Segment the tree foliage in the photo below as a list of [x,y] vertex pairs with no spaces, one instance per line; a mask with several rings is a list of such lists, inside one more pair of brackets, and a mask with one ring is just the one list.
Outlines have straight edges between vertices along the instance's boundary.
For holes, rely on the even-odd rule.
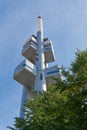
[[62,74],[64,78],[64,80],[60,80],[56,79],[56,83],[48,87],[48,88],[47,92],[41,92],[38,94],[34,94],[32,99],[27,100],[25,107],[26,107],[25,112],[25,117],[24,119],[18,118],[16,118],[14,128],[8,127],[12,130],[16,130],[17,128],[21,128],[21,130],[51,130],[49,129],[56,130],[87,130],[87,50],[82,51],[78,50],[76,53],[76,55],[75,59],[71,64],[69,69],[67,70],[64,68],[60,69],[62,70]]

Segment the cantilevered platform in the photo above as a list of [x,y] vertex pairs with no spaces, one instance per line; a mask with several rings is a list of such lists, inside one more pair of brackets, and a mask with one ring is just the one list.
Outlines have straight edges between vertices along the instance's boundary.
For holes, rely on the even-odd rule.
[[[26,87],[34,89],[35,83],[36,73],[36,69],[35,65],[30,62],[26,60],[25,60],[21,62],[16,68],[14,72],[14,79],[18,82],[24,86],[26,86]],[[46,81],[47,85],[55,83],[55,79],[54,81],[53,78],[57,78],[61,79],[61,78],[58,66],[56,65],[51,67],[50,67],[45,70]]]
[[[37,43],[35,38],[33,37],[34,40],[33,41],[31,36],[29,40],[27,40],[27,41],[24,45],[22,51],[22,55],[25,57],[34,64],[35,64],[36,58],[35,60],[36,57]],[[53,49],[52,42],[48,40],[47,40],[45,41],[44,42],[44,48],[45,62],[48,63],[53,62],[55,59],[54,53]]]
[[22,55],[25,57],[34,64],[35,64],[36,59],[35,58],[37,47],[37,40],[33,34],[24,44],[22,51]]
[[44,41],[44,51],[46,63],[49,63],[55,61],[55,56],[53,46],[51,41],[47,39],[45,40]]
[[35,66],[30,62],[26,60],[25,60],[21,62],[16,68],[14,72],[14,74],[13,78],[24,86],[31,88],[32,86],[34,88],[35,83],[36,71]]
[[46,72],[45,76],[46,74],[46,80],[47,86],[51,84],[54,84],[55,82],[56,81],[52,78],[56,78],[61,79],[61,76],[60,71],[58,65],[57,65],[47,68],[45,72]]

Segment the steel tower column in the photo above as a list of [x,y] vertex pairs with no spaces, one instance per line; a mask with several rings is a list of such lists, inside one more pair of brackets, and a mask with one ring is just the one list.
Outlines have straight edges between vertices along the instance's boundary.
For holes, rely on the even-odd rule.
[[25,87],[23,87],[22,95],[21,104],[20,114],[20,118],[24,118],[25,114],[25,110],[24,112],[25,108],[25,105],[26,101],[29,97],[30,95],[29,94],[29,90]]

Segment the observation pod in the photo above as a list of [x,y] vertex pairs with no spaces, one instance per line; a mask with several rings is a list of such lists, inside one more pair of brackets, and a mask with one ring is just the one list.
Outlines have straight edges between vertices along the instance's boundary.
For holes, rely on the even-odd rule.
[[[37,44],[37,39],[33,34],[24,44],[22,51],[22,55],[28,60],[32,62],[34,64],[35,64],[36,58]],[[48,63],[55,61],[55,58],[53,46],[51,41],[49,40],[47,39],[49,38],[42,39],[44,40],[44,48],[45,62]]]
[[34,88],[36,74],[36,70],[35,65],[33,65],[30,61],[26,60],[23,60],[15,69],[13,78],[18,82],[22,84],[22,85],[27,87],[30,88]]
[[[15,69],[13,78],[18,82],[24,86],[28,88],[34,89],[32,90],[34,91],[35,82],[36,74],[36,69],[35,65],[34,65],[30,62],[27,60],[23,60]],[[58,65],[54,65],[54,66],[46,68],[45,73],[46,82],[47,86],[56,82],[55,81],[53,78],[57,78],[61,79],[60,71]]]

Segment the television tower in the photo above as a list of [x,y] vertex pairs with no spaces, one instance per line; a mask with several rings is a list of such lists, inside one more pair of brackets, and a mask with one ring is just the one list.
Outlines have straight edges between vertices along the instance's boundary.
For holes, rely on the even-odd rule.
[[53,77],[57,78],[61,78],[58,65],[55,65],[51,67],[48,67],[48,63],[55,61],[55,58],[53,46],[51,41],[47,38],[43,38],[43,24],[41,16],[40,15],[37,19],[37,30],[36,35],[37,36],[33,35],[25,42],[22,50],[22,54],[26,59],[21,62],[16,68],[14,72],[14,74],[13,78],[17,81],[23,85],[23,90],[21,106],[20,115],[21,118],[24,118],[24,105],[26,101],[27,98],[31,97],[34,91],[38,92],[39,91],[45,91],[47,90],[47,86],[56,82],[53,79]]

